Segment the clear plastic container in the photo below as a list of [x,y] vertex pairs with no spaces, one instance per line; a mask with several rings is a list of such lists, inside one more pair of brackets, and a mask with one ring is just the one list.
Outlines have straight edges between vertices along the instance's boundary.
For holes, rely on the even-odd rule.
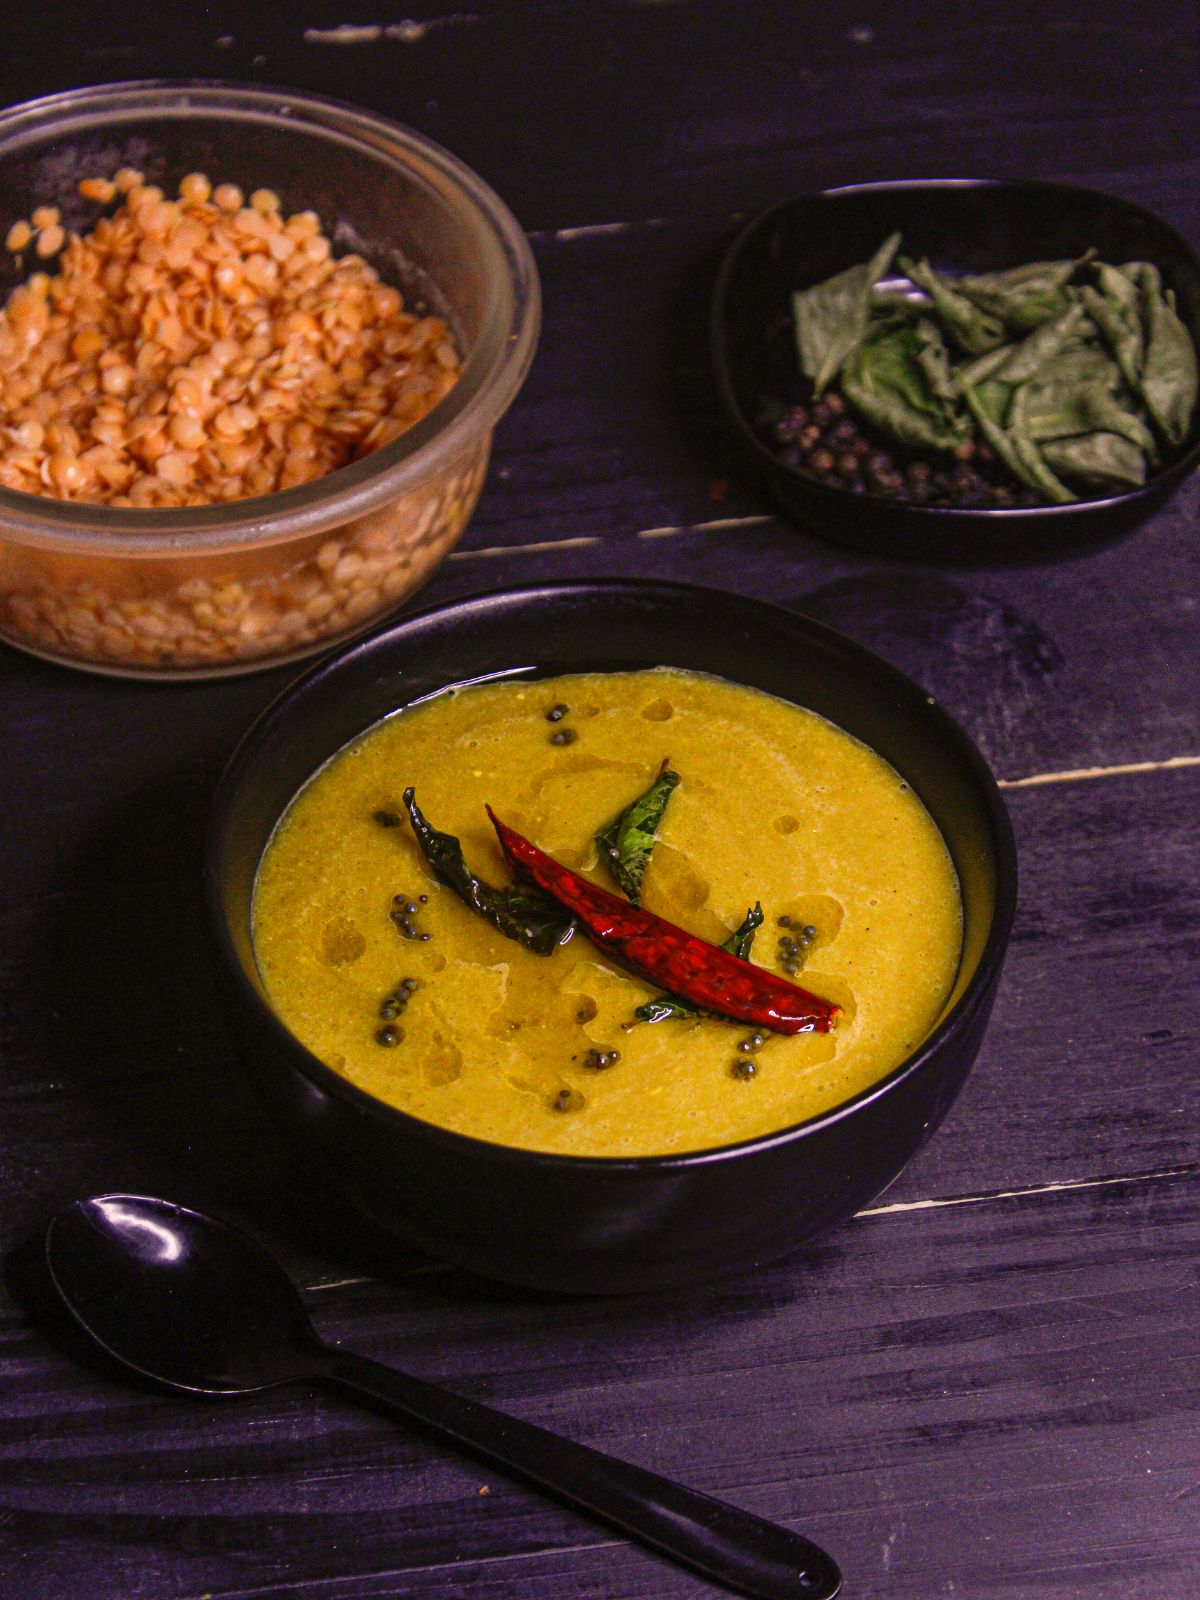
[[[493,427],[515,397],[532,361],[540,324],[540,291],[528,240],[491,188],[454,157],[417,133],[370,113],[317,97],[219,84],[142,83],[106,86],[56,95],[0,113],[0,230],[42,204],[57,205],[67,229],[90,230],[99,211],[75,192],[79,180],[134,166],[170,194],[187,172],[278,193],[286,211],[315,210],[337,254],[360,253],[415,306],[446,317],[463,358],[462,375],[434,410],[394,442],[322,479],[269,495],[207,506],[152,511],[96,506],[0,490],[0,637],[25,650],[74,666],[123,675],[186,678],[251,670],[302,657],[363,631],[423,583],[463,533],[484,482]],[[0,293],[6,293],[35,268],[9,259],[0,268]]]

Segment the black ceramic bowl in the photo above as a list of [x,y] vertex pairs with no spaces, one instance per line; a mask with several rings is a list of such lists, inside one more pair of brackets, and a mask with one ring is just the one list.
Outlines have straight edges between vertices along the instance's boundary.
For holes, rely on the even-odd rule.
[[785,200],[754,219],[728,249],[716,279],[710,317],[711,362],[720,403],[750,472],[767,486],[785,515],[822,537],[885,555],[969,562],[1045,559],[1114,540],[1144,521],[1200,462],[1200,414],[1186,444],[1138,489],[1072,504],[1007,509],[933,507],[827,485],[781,461],[760,418],[773,406],[795,404],[805,391],[793,344],[790,294],[868,259],[891,232],[901,231],[906,255],[928,257],[934,268],[954,275],[1000,270],[1036,260],[1073,258],[1093,247],[1107,263],[1151,260],[1176,294],[1179,314],[1200,346],[1200,260],[1173,228],[1142,208],[1116,197],[1061,184],[949,180],[861,185]]
[[[216,936],[231,979],[246,1064],[268,1090],[282,1123],[319,1143],[365,1211],[410,1244],[484,1274],[548,1290],[622,1293],[696,1281],[776,1258],[849,1216],[891,1182],[948,1111],[978,1052],[1008,940],[1016,889],[1015,851],[1004,806],[987,766],[962,730],[913,683],[875,656],[815,622],[758,601],[677,585],[613,581],[516,590],[460,601],[409,617],[310,670],[262,715],[235,752],[215,797],[207,854],[207,886]],[[965,908],[964,954],[951,999],[939,1024],[916,1052],[874,1087],[825,1115],[767,1137],[694,1154],[626,1159],[564,1157],[489,1144],[423,1123],[364,1094],[312,1056],[274,1017],[258,976],[251,942],[250,909],[256,870],[273,828],[299,787],[338,749],[394,709],[448,686],[514,667],[536,675],[667,665],[718,674],[814,709],[861,739],[891,762],[921,797],[946,838],[959,876]]]

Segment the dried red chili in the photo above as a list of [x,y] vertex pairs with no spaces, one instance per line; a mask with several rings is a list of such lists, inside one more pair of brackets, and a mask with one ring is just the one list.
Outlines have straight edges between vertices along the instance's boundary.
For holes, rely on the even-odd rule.
[[620,898],[563,866],[501,821],[487,808],[507,859],[518,874],[569,910],[590,939],[633,971],[707,1010],[786,1034],[831,1031],[841,1008]]

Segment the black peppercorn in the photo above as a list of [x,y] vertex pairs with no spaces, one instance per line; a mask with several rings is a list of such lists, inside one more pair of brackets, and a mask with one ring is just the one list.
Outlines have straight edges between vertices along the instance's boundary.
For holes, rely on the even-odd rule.
[[584,1067],[593,1071],[604,1070],[616,1064],[620,1059],[620,1052],[615,1049],[606,1050],[592,1049],[585,1055],[583,1063]]

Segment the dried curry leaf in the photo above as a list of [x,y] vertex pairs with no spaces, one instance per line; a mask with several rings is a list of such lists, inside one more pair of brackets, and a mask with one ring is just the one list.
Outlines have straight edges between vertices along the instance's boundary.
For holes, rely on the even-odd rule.
[[467,865],[459,838],[432,828],[417,806],[413,787],[408,787],[402,796],[419,849],[439,880],[506,937],[541,955],[548,955],[572,936],[576,925],[560,904],[534,890],[522,887],[496,888],[473,874]]
[[913,327],[882,324],[851,354],[843,372],[841,387],[845,398],[865,420],[905,445],[918,449],[951,450],[961,443],[968,430],[966,419],[956,414],[949,401],[936,391],[928,369],[937,358],[928,341]]
[[993,375],[1007,359],[1012,347],[1005,344],[983,354],[964,367],[957,369],[956,380],[967,384],[976,389]]
[[1137,273],[1141,312],[1146,341],[1139,383],[1140,393],[1153,421],[1169,445],[1177,447],[1186,441],[1195,411],[1199,383],[1196,351],[1189,333],[1173,307],[1161,293],[1161,282],[1155,268],[1142,264]]
[[974,391],[979,407],[998,427],[1003,428],[1006,424],[1015,386],[997,380],[987,379],[976,387]]
[[955,287],[981,309],[999,318],[1013,332],[1026,333],[1059,315],[1068,308],[1069,300],[1064,291],[1079,271],[1094,259],[1096,251],[1090,250],[1074,260],[1036,262],[989,274],[968,275],[955,280]]
[[1077,499],[1073,491],[1059,480],[1047,463],[1038,446],[1029,433],[1026,411],[1028,385],[1017,385],[1010,402],[1006,435],[1029,481],[1033,481],[1039,489],[1057,503],[1070,503]]
[[[693,1017],[699,1013],[699,1008],[691,1001],[665,993],[657,996],[636,1009],[635,1016],[639,1021],[652,1022]],[[722,948],[749,962],[756,931],[763,924],[764,914],[760,903],[756,902],[737,929],[722,943]]]
[[1120,490],[1142,485],[1146,476],[1146,457],[1136,444],[1116,433],[1098,431],[1082,435],[1048,440],[1041,445],[1042,457],[1056,474],[1089,488]]
[[[1100,268],[1101,290],[1085,285],[1081,291],[1081,298],[1090,318],[1110,351],[1124,381],[1132,392],[1138,393],[1145,350],[1145,335],[1138,306],[1136,286],[1117,269]],[[1119,290],[1115,289],[1118,282],[1125,286]]]
[[957,406],[958,390],[951,368],[950,353],[936,323],[926,317],[921,317],[914,325],[914,332],[917,342],[916,360],[931,393],[951,411]]
[[982,310],[958,290],[955,282],[940,275],[931,268],[927,260],[916,262],[901,256],[900,264],[910,280],[930,296],[932,306],[954,343],[967,354],[977,357],[1003,343],[1006,337],[1003,322],[998,318]]
[[1059,354],[1071,339],[1082,331],[1086,318],[1085,308],[1078,300],[1073,300],[1060,315],[1043,324],[1012,347],[1006,359],[996,367],[991,376],[995,379],[1014,384],[1020,384],[1034,377]]
[[868,263],[859,264],[806,290],[792,293],[792,306],[795,340],[802,372],[811,380],[818,397],[833,379],[867,331],[874,287],[888,270],[900,242],[899,233],[889,237]]
[[665,763],[650,787],[600,830],[595,837],[601,860],[608,868],[618,885],[634,905],[638,904],[642,880],[656,842],[664,813],[671,794],[680,781],[680,776]]
[[[1073,260],[1032,262],[1000,272],[949,278],[922,261],[898,257],[914,288],[902,294],[892,285],[873,292],[869,320],[841,361],[841,393],[862,419],[901,446],[923,451],[950,449],[973,434],[986,442],[1007,472],[1051,503],[1070,503],[1081,492],[1138,484],[1161,459],[1163,446],[1180,447],[1194,431],[1200,398],[1200,364],[1194,342],[1157,267],[1144,261],[1111,266],[1090,250]],[[952,368],[949,345],[969,359]],[[846,292],[848,273],[835,281]]]
[[[1067,352],[1026,387],[1025,414],[1028,433],[1037,444],[1094,433],[1119,436],[1152,464],[1158,459],[1155,437],[1140,416],[1119,397],[1122,389],[1118,368],[1103,352],[1090,348]],[[1122,452],[1122,475],[1129,466]],[[1124,481],[1144,481],[1144,463],[1141,477]],[[1053,467],[1049,451],[1042,451]]]
[[[1013,395],[1021,384],[1027,384],[1026,411],[1031,420],[1030,433],[1033,438],[1078,433],[1100,425],[1113,426],[1111,420],[1103,424],[1076,418],[1073,406],[1082,403],[1076,391],[1094,387],[1098,393],[1120,387],[1120,375],[1108,355],[1093,343],[1079,342],[1090,337],[1090,325],[1083,313],[1069,306],[1069,314],[1048,323],[1019,343],[1006,345],[977,359],[957,373],[957,382],[972,389],[979,406],[996,425],[1007,428]],[[1060,410],[1068,420],[1067,426],[1048,421],[1044,432],[1034,420],[1056,416]]]
[[[1066,504],[1076,500],[1077,496],[1057,478],[1043,460],[1036,445],[1025,431],[1002,426],[993,419],[970,384],[962,383],[963,394],[984,438],[993,452],[1018,480],[1042,492],[1054,503]],[[1015,408],[1020,389],[1013,392],[1010,411]]]

